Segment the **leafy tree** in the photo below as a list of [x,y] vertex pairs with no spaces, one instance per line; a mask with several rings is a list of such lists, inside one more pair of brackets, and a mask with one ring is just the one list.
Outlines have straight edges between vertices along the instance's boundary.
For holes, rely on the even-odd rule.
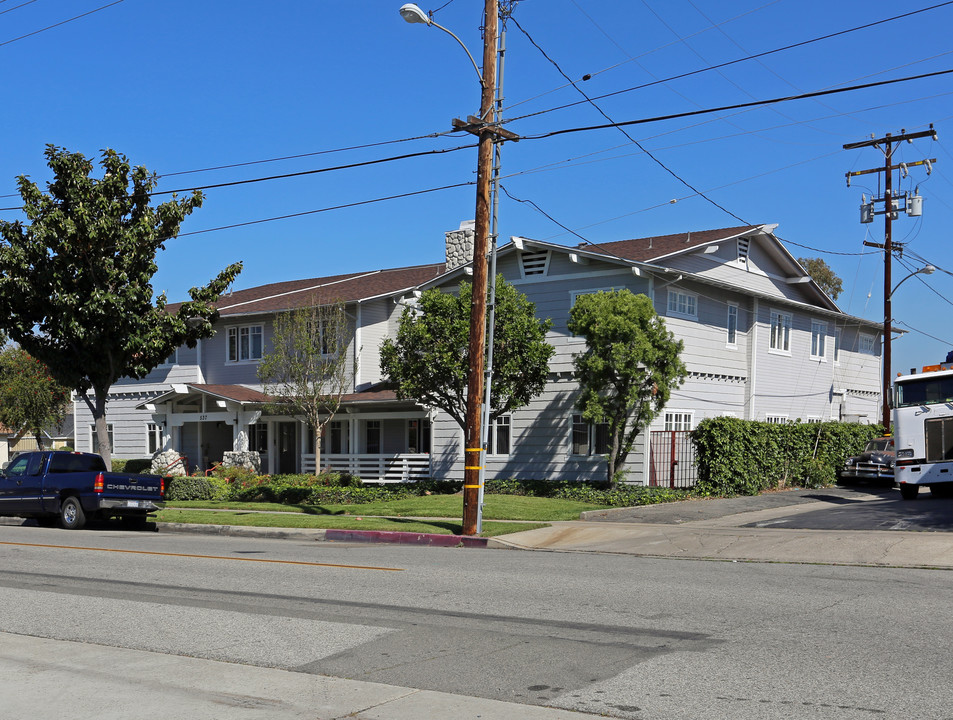
[[151,206],[149,197],[158,179],[141,166],[132,168],[124,155],[104,149],[100,162],[103,178],[90,178],[94,163],[82,155],[49,144],[45,154],[55,177],[44,193],[24,175],[17,179],[27,221],[0,221],[0,322],[13,340],[48,367],[53,378],[78,392],[94,415],[99,451],[110,468],[111,456],[105,417],[108,388],[121,377],[142,378],[181,345],[194,346],[198,339],[212,336],[212,322],[219,315],[213,304],[241,270],[241,263],[230,265],[206,286],[189,290],[191,300],[170,311],[164,293],[153,299],[151,280],[157,269],[155,256],[167,240],[175,237],[184,218],[203,202],[201,193]]
[[57,425],[64,419],[69,403],[70,389],[56,382],[50,375],[48,368],[20,348],[9,346],[0,351],[0,422],[13,430],[26,430],[35,436],[39,448],[44,449],[42,434],[44,428]]
[[827,264],[822,258],[798,258],[798,261],[808,274],[831,299],[836,300],[843,289],[842,285],[842,281]]
[[320,443],[324,428],[339,409],[344,395],[352,388],[355,372],[354,358],[348,354],[351,336],[351,330],[343,303],[320,305],[315,302],[311,305],[277,315],[273,332],[273,349],[265,353],[257,371],[265,393],[275,397],[275,406],[283,413],[291,412],[306,417],[315,434],[315,472],[321,471]]
[[681,385],[687,372],[679,357],[684,344],[667,331],[663,320],[656,313],[650,299],[644,295],[634,295],[628,289],[580,295],[570,312],[569,329],[573,334],[584,337],[587,343],[586,351],[574,358],[575,377],[581,388],[576,405],[588,423],[607,423],[609,448],[607,458],[608,483],[615,483],[636,438],[666,404],[673,389]]
[[[416,400],[424,405],[440,408],[449,414],[461,427],[465,427],[467,382],[469,363],[469,326],[472,286],[465,282],[460,285],[458,294],[447,293],[435,288],[423,293],[416,308],[406,308],[400,318],[396,340],[386,339],[380,348],[382,372],[393,385],[399,398]],[[543,391],[548,375],[548,362],[555,349],[544,340],[552,321],[536,319],[535,305],[499,275],[497,281],[490,410],[491,420],[525,405]]]

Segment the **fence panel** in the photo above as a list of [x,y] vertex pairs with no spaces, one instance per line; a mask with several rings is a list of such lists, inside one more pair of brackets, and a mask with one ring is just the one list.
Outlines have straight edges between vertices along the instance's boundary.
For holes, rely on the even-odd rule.
[[698,481],[694,447],[691,441],[691,431],[651,431],[650,436],[650,471],[649,485],[658,487],[685,488],[693,487]]

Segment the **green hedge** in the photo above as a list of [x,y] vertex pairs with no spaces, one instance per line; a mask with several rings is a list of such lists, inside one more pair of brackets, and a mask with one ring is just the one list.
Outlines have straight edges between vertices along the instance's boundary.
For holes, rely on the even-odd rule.
[[112,459],[111,463],[113,472],[122,472],[134,474],[149,474],[151,470],[151,459],[147,458],[136,458],[132,459]]
[[721,417],[703,420],[692,433],[699,473],[699,491],[720,495],[743,494],[756,494],[764,489],[791,486],[815,487],[832,484],[836,479],[836,473],[848,456],[861,452],[867,441],[883,434],[882,426],[840,422],[776,424]]

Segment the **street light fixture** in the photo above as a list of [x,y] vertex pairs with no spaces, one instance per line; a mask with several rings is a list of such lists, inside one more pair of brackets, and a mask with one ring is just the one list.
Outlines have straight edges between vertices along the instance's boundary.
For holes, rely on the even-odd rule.
[[408,3],[401,6],[399,12],[405,21],[412,24],[423,24],[435,27],[443,31],[453,37],[466,53],[477,74],[479,82],[484,86],[484,80],[478,67],[472,55],[462,41],[451,31],[433,21],[420,7],[413,3]]
[[902,283],[911,277],[918,274],[933,274],[936,269],[934,265],[928,264],[923,267],[912,272],[903,278],[893,289],[890,294],[889,298],[892,298],[893,295]]
[[472,263],[473,273],[469,339],[469,360],[465,425],[463,505],[462,534],[476,535],[481,529],[481,507],[485,456],[483,419],[485,398],[484,391],[488,277],[488,252],[490,231],[491,177],[493,170],[493,151],[497,138],[519,139],[515,135],[499,128],[494,121],[493,112],[497,80],[497,61],[499,30],[499,13],[498,0],[484,0],[484,46],[482,74],[465,45],[452,32],[436,23],[413,3],[407,3],[399,11],[407,22],[432,25],[451,35],[465,50],[480,78],[481,98],[479,116],[466,122],[454,120],[454,127],[475,134],[479,138],[476,186],[476,204]]

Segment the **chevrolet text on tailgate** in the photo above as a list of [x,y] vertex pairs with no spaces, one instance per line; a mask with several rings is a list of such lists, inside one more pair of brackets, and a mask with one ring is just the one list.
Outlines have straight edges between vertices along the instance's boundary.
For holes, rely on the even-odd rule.
[[895,479],[905,500],[916,499],[920,485],[927,485],[935,496],[953,496],[953,357],[952,352],[945,363],[923,367],[923,372],[895,377],[891,396],[893,412],[896,457],[895,466]]
[[137,524],[145,524],[148,513],[157,511],[164,496],[165,477],[107,472],[103,458],[95,454],[61,451],[20,453],[0,472],[0,516],[13,516],[36,519],[41,525],[54,525],[57,521],[64,529],[80,529],[90,520],[119,517]]

